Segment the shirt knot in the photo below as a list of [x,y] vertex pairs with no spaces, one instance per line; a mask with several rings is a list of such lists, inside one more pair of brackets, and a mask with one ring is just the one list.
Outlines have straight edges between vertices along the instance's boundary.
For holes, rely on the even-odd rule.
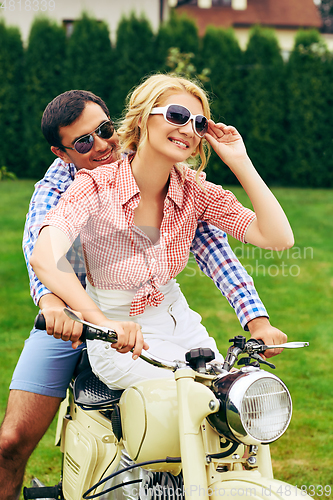
[[134,297],[131,305],[130,312],[130,316],[135,316],[143,313],[146,307],[149,306],[158,307],[164,299],[163,293],[158,289],[154,283],[148,281],[144,285],[139,288]]

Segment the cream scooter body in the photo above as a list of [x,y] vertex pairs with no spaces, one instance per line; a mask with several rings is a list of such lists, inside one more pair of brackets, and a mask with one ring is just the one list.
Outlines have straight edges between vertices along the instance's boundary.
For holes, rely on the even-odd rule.
[[[252,499],[286,499],[311,498],[296,487],[274,479],[268,443],[263,445],[255,438],[249,437],[236,417],[233,400],[226,411],[231,418],[228,425],[235,435],[235,439],[230,439],[229,429],[226,438],[220,428],[222,400],[216,386],[217,379],[219,387],[232,386],[240,379],[250,380],[250,384],[263,377],[278,379],[283,391],[284,384],[276,377],[248,363],[235,374],[223,369],[217,375],[211,363],[203,364],[208,368],[195,368],[189,363],[175,362],[168,378],[140,382],[117,394],[113,401],[100,398],[89,407],[89,394],[84,394],[85,405],[78,396],[74,402],[75,387],[68,391],[68,399],[62,403],[59,415],[57,434],[63,456],[62,494],[65,500],[79,500],[101,494],[102,500],[139,498],[143,500],[163,499],[212,500],[229,497],[239,500],[246,496]],[[143,480],[137,483],[108,492],[117,482],[118,477],[108,478],[112,473],[118,473],[124,450],[134,464],[146,464],[141,468],[133,468],[125,473],[125,480]],[[183,482],[178,482],[178,489],[169,483],[161,490],[150,488],[149,477],[156,472],[170,473],[177,478],[182,476]],[[233,351],[229,348],[225,363],[231,366],[238,357],[240,349],[233,346]],[[94,377],[91,372],[84,389],[87,393]],[[118,481],[125,481],[123,472]],[[159,365],[171,369],[159,361]],[[25,498],[39,498],[29,495]]]
[[[190,369],[182,369],[175,372],[175,379],[143,382],[126,390],[120,400],[120,407],[124,434],[123,443],[132,459],[139,462],[169,456],[181,456],[181,467],[174,464],[160,464],[150,469],[167,471],[176,474],[183,470],[185,500],[212,500],[225,496],[238,500],[250,495],[253,499],[269,497],[273,499],[281,499],[287,496],[292,499],[301,497],[310,498],[295,487],[273,478],[269,445],[255,445],[247,447],[241,444],[229,455],[223,458],[208,458],[221,452],[221,439],[205,418],[220,406],[209,387],[212,377],[200,375]],[[165,405],[157,412],[158,404]],[[164,401],[166,392],[168,404]],[[137,416],[133,425],[133,415]]]

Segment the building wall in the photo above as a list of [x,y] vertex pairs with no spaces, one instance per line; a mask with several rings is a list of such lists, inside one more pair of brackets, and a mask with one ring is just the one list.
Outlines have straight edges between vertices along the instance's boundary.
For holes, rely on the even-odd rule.
[[[0,19],[4,18],[7,25],[14,26],[18,26],[21,32],[25,44],[29,35],[31,25],[34,18],[38,15],[46,15],[60,24],[65,20],[74,20],[80,18],[83,10],[99,20],[105,21],[109,26],[111,37],[114,41],[118,23],[123,14],[128,16],[132,10],[137,14],[145,13],[146,18],[148,18],[155,32],[160,24],[160,0],[56,0],[1,0],[0,3],[7,7],[0,10]],[[163,16],[167,15],[167,2],[163,0]]]
[[[294,46],[295,38],[297,31],[296,29],[275,29],[275,31],[281,50],[284,59],[288,59],[289,55],[292,50]],[[235,28],[234,31],[239,43],[241,48],[245,50],[248,42],[250,30],[249,28]],[[330,51],[333,52],[333,34],[321,34],[326,43]]]
[[[108,24],[112,40],[115,40],[117,26],[123,14],[128,16],[132,10],[139,15],[143,12],[148,19],[156,32],[160,23],[161,13],[161,1],[162,3],[162,15],[164,20],[168,15],[168,9],[167,0],[47,0],[0,0],[1,5],[6,5],[6,9],[0,9],[0,19],[4,18],[7,25],[18,26],[21,32],[24,43],[27,42],[32,22],[37,15],[46,15],[60,24],[64,21],[72,21],[78,19],[84,11],[91,15],[99,20],[103,20]],[[283,53],[285,57],[293,48],[296,30],[290,29],[277,29],[276,32]],[[249,28],[236,28],[235,33],[243,50],[247,46]],[[333,51],[333,34],[323,34],[330,51]]]

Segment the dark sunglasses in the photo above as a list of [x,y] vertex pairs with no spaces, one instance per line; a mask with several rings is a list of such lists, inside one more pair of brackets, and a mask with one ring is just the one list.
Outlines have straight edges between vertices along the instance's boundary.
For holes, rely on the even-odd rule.
[[74,142],[73,147],[62,146],[66,149],[76,150],[79,154],[85,154],[89,152],[92,148],[94,143],[94,136],[95,134],[102,139],[106,140],[111,138],[114,132],[114,126],[111,120],[107,120],[99,125],[94,131],[88,134],[81,137]]
[[192,120],[193,127],[194,131],[199,137],[203,137],[206,133],[208,129],[208,119],[204,116],[200,114],[196,115],[192,115],[190,111],[185,107],[181,105],[171,104],[164,107],[156,107],[152,109],[150,114],[154,115],[157,114],[163,114],[165,120],[170,124],[180,126],[184,126]]

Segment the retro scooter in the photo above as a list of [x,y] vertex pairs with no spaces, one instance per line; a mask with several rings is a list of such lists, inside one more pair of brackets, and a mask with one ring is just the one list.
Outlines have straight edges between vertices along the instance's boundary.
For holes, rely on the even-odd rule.
[[[247,341],[242,335],[232,338],[223,365],[214,363],[214,354],[210,349],[198,348],[187,352],[185,361],[164,361],[146,352],[140,355],[146,362],[170,371],[170,378],[140,382],[122,391],[109,389],[92,373],[86,353],[81,360],[66,399],[60,407],[56,439],[63,454],[62,478],[55,487],[44,487],[36,480],[37,487],[24,488],[24,498],[51,498],[74,500],[100,498],[104,500],[170,500],[214,500],[228,497],[237,500],[248,498],[252,500],[267,498],[271,500],[310,498],[303,490],[273,478],[269,445],[283,435],[289,424],[292,412],[292,401],[287,387],[277,376],[260,368],[261,363],[276,368],[259,355],[266,350],[278,347],[289,349],[307,346],[308,342],[290,342],[276,346],[268,346],[253,339]],[[112,343],[116,341],[116,332],[80,320],[71,310],[65,310],[71,318],[84,324],[82,340],[97,339]],[[45,329],[45,319],[40,314],[36,320],[36,328]]]

